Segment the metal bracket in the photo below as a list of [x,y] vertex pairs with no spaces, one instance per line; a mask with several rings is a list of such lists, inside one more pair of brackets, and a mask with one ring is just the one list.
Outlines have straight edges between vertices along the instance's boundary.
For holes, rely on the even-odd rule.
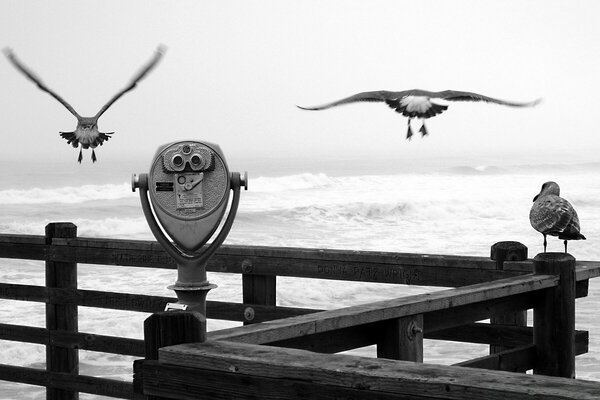
[[407,328],[407,332],[406,333],[409,340],[414,340],[418,334],[422,334],[423,333],[423,329],[417,325],[417,323],[413,320],[411,320]]
[[183,311],[187,310],[188,306],[187,304],[177,303],[167,303],[164,311]]
[[255,310],[251,307],[246,307],[244,310],[244,317],[246,321],[250,321],[254,320],[255,316]]

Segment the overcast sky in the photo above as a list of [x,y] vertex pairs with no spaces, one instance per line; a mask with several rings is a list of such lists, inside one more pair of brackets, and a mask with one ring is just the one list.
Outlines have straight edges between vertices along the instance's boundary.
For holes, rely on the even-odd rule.
[[[115,103],[99,120],[100,131],[117,132],[98,152],[99,161],[110,162],[131,153],[150,157],[159,145],[175,140],[191,138],[216,142],[232,157],[325,155],[348,158],[373,157],[434,157],[442,154],[459,157],[466,154],[497,155],[514,152],[552,163],[564,150],[566,162],[598,160],[600,146],[595,99],[600,85],[600,1],[320,1],[222,1],[43,1],[1,0],[0,5],[0,46],[9,48],[81,114],[91,116],[124,85],[162,42],[168,49],[160,65],[134,90]],[[57,133],[74,130],[76,119],[56,101],[18,73],[3,57],[0,61],[0,123],[3,144],[0,148],[0,158],[20,156],[75,161],[77,154]],[[366,103],[313,112],[296,109],[295,105],[317,105],[368,90],[402,90],[415,88],[468,90],[507,100],[529,101],[542,96],[545,102],[535,108],[517,109],[482,103],[451,103],[448,111],[428,121],[429,138],[405,141],[406,120],[383,104]]]

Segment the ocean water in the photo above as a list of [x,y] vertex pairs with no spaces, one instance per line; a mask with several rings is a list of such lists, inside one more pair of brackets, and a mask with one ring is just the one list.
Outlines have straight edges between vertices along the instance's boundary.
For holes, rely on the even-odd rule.
[[[282,160],[265,158],[258,160],[229,160],[231,171],[249,171],[249,191],[243,191],[237,218],[225,243],[236,244],[286,246],[488,256],[491,244],[504,240],[520,241],[528,246],[530,258],[542,250],[542,236],[530,227],[528,217],[533,198],[545,181],[554,180],[562,187],[562,193],[577,209],[586,241],[569,242],[569,252],[580,260],[600,260],[600,247],[596,245],[600,232],[600,163],[535,164],[517,160],[488,165],[461,160],[448,160],[422,165],[395,160],[381,160],[368,165],[350,160]],[[78,225],[78,236],[154,240],[141,211],[138,194],[131,191],[130,173],[148,172],[149,159],[96,165],[64,162],[50,168],[36,168],[35,164],[22,168],[4,168],[13,172],[2,177],[0,192],[0,233],[43,235],[48,222],[70,221]],[[395,285],[355,283],[279,277],[277,298],[280,305],[330,309],[440,289]],[[79,266],[79,284],[80,288],[160,295],[173,295],[166,287],[175,280],[175,271],[84,265]],[[600,305],[600,279],[591,282],[588,297],[577,301],[577,328],[590,331],[589,353],[577,357],[577,377],[600,381],[600,322],[595,314]],[[146,314],[79,307],[80,331],[137,338],[142,338],[142,325]],[[80,350],[81,373],[130,381],[132,358]],[[450,364],[487,354],[487,346],[426,341],[424,353],[425,362]],[[44,285],[43,262],[0,259],[0,282]],[[0,300],[0,322],[44,327],[44,304]],[[1,340],[0,363],[27,366],[44,367],[45,347]],[[213,273],[208,278],[220,286],[208,294],[211,300],[241,301],[240,277]],[[44,389],[0,381],[0,398],[37,398]],[[232,322],[209,320],[209,330],[235,326]],[[549,237],[549,251],[563,251],[562,241]],[[373,348],[360,349],[355,354],[374,355]],[[81,399],[98,397],[82,394]]]

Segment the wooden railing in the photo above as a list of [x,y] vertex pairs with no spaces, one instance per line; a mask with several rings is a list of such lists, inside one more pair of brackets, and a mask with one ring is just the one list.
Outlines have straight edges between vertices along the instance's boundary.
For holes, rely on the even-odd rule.
[[[489,344],[507,349],[462,365],[509,370],[525,370],[537,367],[533,343],[534,329],[519,323],[510,325],[486,324],[475,322],[491,317],[503,319],[505,315],[522,315],[523,310],[539,307],[540,295],[555,290],[559,281],[558,275],[542,273],[532,275],[532,260],[524,260],[519,245],[510,245],[508,251],[493,249],[494,258],[351,251],[240,246],[223,246],[208,263],[207,271],[242,274],[243,303],[207,301],[207,318],[245,322],[245,327],[208,333],[211,341],[236,341],[259,345],[265,344],[331,353],[377,343],[378,357],[422,360],[422,338]],[[0,365],[0,379],[47,387],[48,398],[76,398],[78,392],[123,398],[134,398],[133,383],[82,375],[78,373],[78,349],[143,357],[160,351],[142,340],[92,334],[78,331],[77,307],[82,306],[160,314],[166,303],[176,301],[175,297],[169,297],[77,289],[77,263],[175,269],[176,265],[156,242],[83,238],[77,237],[75,225],[68,223],[57,223],[46,226],[46,236],[18,235],[0,235],[0,257],[46,261],[46,286],[0,283],[0,298],[46,303],[46,329],[0,323],[0,339],[42,344],[47,346],[47,369]],[[458,288],[333,311],[276,306],[276,276],[283,276],[450,287]],[[574,283],[576,297],[587,296],[587,281],[600,275],[600,262],[578,262]],[[577,331],[573,340],[575,354],[587,352],[587,331]],[[151,376],[152,362],[143,365],[145,377]],[[405,339],[408,327],[412,333],[412,340]],[[151,385],[151,380],[143,379],[141,386]],[[280,320],[261,325],[257,322]]]

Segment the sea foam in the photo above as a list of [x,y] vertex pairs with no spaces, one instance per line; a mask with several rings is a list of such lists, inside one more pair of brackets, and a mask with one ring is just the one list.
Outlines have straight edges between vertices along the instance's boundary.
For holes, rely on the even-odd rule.
[[0,205],[6,205],[49,204],[57,203],[62,204],[72,204],[95,200],[112,200],[131,197],[135,195],[131,192],[131,185],[124,183],[122,184],[86,185],[77,187],[71,186],[49,189],[36,188],[24,189],[8,189],[0,191]]

